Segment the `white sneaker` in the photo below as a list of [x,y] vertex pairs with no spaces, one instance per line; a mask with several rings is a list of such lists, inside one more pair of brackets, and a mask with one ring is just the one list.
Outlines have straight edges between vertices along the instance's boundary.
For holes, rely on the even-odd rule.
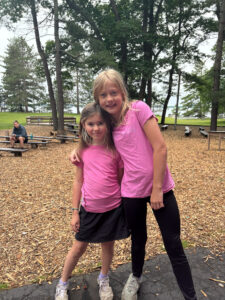
[[112,289],[109,284],[109,277],[107,276],[106,278],[100,279],[98,277],[97,281],[99,286],[99,295],[101,300],[112,300],[113,298],[113,294]]
[[140,287],[141,282],[141,278],[136,278],[138,277],[133,276],[133,274],[131,273],[123,289],[122,294],[121,300],[137,300],[137,293]]
[[55,300],[68,300],[68,293],[67,295],[68,287],[68,283],[67,285],[63,285],[59,283],[58,283],[56,287]]

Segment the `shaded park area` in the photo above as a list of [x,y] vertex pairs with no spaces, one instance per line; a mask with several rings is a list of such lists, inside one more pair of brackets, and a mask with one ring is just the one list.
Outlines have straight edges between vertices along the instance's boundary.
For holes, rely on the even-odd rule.
[[[1,208],[0,215],[0,238],[1,242],[0,253],[1,258],[0,269],[5,271],[0,273],[0,284],[6,287],[15,287],[35,282],[51,281],[59,277],[64,262],[65,256],[73,241],[73,235],[70,228],[71,189],[74,175],[74,168],[68,160],[68,155],[77,144],[70,142],[64,144],[51,143],[45,148],[30,149],[20,157],[15,157],[8,153],[3,153],[0,159],[0,179],[1,183],[0,190],[0,204]],[[222,141],[221,151],[218,151],[217,141],[212,140],[210,151],[208,151],[207,139],[200,135],[196,127],[189,138],[185,137],[183,128],[175,131],[169,128],[163,132],[168,148],[168,164],[176,184],[175,191],[180,210],[182,227],[181,237],[185,248],[201,246],[207,248],[215,255],[225,251],[224,238],[224,218],[225,208],[224,204],[225,192],[224,188],[225,182],[225,141]],[[148,214],[148,239],[146,251],[146,259],[165,252],[157,225],[150,208]],[[100,247],[96,244],[92,244],[88,248],[73,273],[80,274],[97,270],[100,265]],[[115,251],[112,267],[114,269],[120,265],[130,261],[130,239],[116,242]],[[43,128],[32,126],[26,126],[28,134],[48,136],[51,128],[47,126]],[[3,129],[0,134],[5,134]]]

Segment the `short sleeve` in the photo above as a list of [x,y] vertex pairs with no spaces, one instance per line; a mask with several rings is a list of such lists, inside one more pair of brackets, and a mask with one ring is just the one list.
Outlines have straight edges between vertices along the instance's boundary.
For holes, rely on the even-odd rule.
[[134,108],[137,118],[142,127],[143,127],[147,120],[148,120],[152,117],[154,117],[158,122],[158,120],[153,113],[150,108],[145,102],[141,101],[137,101],[133,103],[132,108]]

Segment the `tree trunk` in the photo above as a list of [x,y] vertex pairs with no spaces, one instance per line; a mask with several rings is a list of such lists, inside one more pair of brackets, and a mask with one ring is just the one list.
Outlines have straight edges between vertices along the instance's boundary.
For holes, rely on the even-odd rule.
[[180,4],[179,9],[179,14],[178,33],[178,38],[175,39],[173,45],[172,59],[170,72],[169,73],[169,82],[166,100],[165,100],[163,108],[163,111],[161,119],[161,123],[162,125],[165,124],[165,120],[167,108],[169,101],[171,97],[172,92],[173,80],[174,71],[177,70],[177,66],[176,68],[177,62],[177,57],[179,54],[179,48],[181,35],[182,13],[182,1],[180,1],[179,4]]
[[145,98],[146,94],[145,90],[146,88],[146,79],[144,78],[142,78],[141,83],[141,85],[139,93],[139,99],[142,100]]
[[77,93],[77,102],[76,100],[77,106],[77,114],[80,114],[80,108],[79,93],[79,75],[78,68],[76,71],[77,75],[76,79]]
[[219,99],[220,79],[221,68],[222,52],[223,44],[225,28],[225,0],[221,0],[223,1],[220,1],[221,5],[220,7],[219,26],[217,43],[216,50],[216,55],[213,69],[214,71],[213,89],[212,94],[212,102],[211,117],[211,121],[210,130],[212,130],[216,131],[217,129],[217,120],[219,103]]
[[[123,74],[124,81],[126,84],[128,79],[127,62],[127,42],[128,41],[124,40],[120,43],[121,48],[121,52],[120,63],[119,61],[120,68]],[[115,18],[118,23],[121,22],[121,18],[118,11],[116,4],[114,0],[110,0],[111,7],[115,16]]]
[[150,78],[149,80],[148,78],[147,91],[147,97],[146,102],[151,108],[152,104],[152,78]]
[[167,108],[171,95],[172,91],[173,79],[174,69],[173,65],[171,69],[170,68],[169,77],[169,84],[168,89],[167,96],[164,103],[162,115],[161,119],[161,123],[162,125],[165,124],[165,120]]
[[57,90],[58,102],[57,100],[58,108],[58,133],[60,134],[64,134],[64,107],[63,88],[62,80],[61,67],[61,60],[60,49],[59,32],[59,28],[58,9],[58,0],[54,0],[54,25],[55,45],[55,49],[56,53],[55,56],[56,70]]
[[38,24],[37,19],[35,4],[35,0],[31,0],[31,11],[33,22],[35,34],[36,43],[39,55],[40,55],[43,65],[46,78],[48,87],[48,91],[50,100],[51,110],[52,110],[53,128],[55,130],[57,130],[58,126],[57,111],[56,107],[56,103],[53,90],[52,82],[49,69],[48,66],[47,59],[41,44],[40,39]]

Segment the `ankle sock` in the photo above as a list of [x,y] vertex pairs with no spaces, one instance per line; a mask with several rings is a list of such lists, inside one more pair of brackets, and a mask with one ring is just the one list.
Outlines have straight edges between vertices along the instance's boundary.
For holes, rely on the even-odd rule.
[[64,287],[68,285],[68,281],[64,282],[60,279],[59,282],[60,285],[64,286]]
[[108,277],[108,273],[107,275],[103,275],[100,271],[99,277],[98,275],[99,280],[103,279]]

